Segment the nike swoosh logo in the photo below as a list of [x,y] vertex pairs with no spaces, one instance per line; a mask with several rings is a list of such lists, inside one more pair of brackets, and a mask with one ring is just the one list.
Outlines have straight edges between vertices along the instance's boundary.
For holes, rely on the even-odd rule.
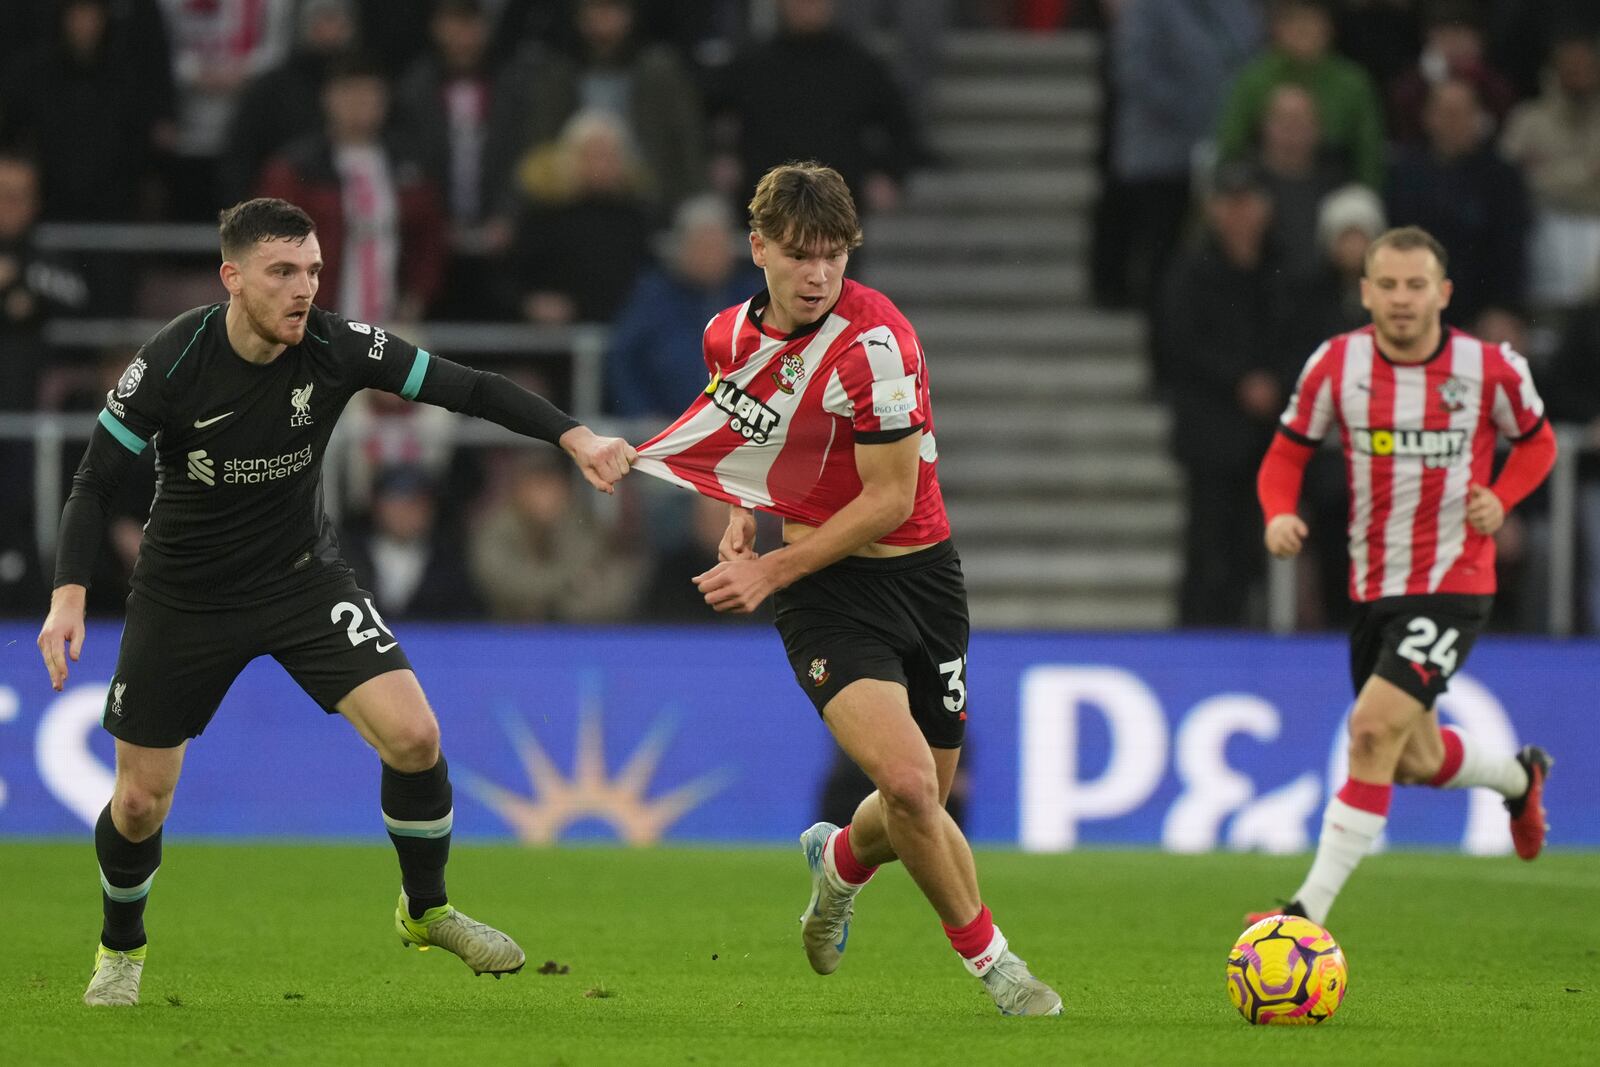
[[397,647],[397,642],[392,642],[386,645],[379,643],[374,646],[379,653],[384,653]]
[[220,421],[232,415],[235,412],[231,411],[205,420],[196,420],[193,424],[194,428],[198,429],[203,428]]

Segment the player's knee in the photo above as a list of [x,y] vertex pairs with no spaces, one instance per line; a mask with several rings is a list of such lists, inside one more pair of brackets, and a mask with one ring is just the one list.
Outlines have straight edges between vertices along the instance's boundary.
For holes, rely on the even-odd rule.
[[937,775],[931,766],[926,768],[913,764],[890,767],[880,772],[876,784],[883,801],[894,814],[916,820],[927,817],[939,810]]
[[160,828],[170,808],[172,797],[171,790],[163,792],[130,785],[120,785],[114,795],[112,805],[113,820],[119,831],[125,838],[136,843],[150,837]]
[[430,715],[407,723],[395,729],[382,739],[382,757],[385,763],[399,771],[406,773],[414,773],[430,769],[438,762],[440,747],[440,737],[438,725]]
[[1392,750],[1403,742],[1407,727],[1390,721],[1377,714],[1364,714],[1359,707],[1352,715],[1349,725],[1351,757],[1375,756]]

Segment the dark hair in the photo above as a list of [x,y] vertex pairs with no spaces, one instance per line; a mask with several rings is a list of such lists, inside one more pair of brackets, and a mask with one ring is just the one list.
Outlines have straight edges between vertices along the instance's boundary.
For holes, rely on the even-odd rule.
[[304,210],[281,199],[258,198],[239,203],[219,213],[219,232],[224,260],[233,260],[248,252],[260,241],[283,239],[299,243],[316,231],[315,223]]
[[1326,0],[1269,0],[1268,11],[1268,19],[1272,21],[1303,12],[1312,12],[1331,18],[1332,12]]
[[325,72],[324,85],[343,79],[370,78],[381,81],[388,85],[388,70],[378,58],[370,53],[357,49],[340,52],[328,61]]
[[807,249],[819,244],[831,248],[854,249],[862,243],[862,234],[851,192],[839,172],[814,161],[786,163],[772,168],[762,177],[748,206],[750,228],[765,238],[790,248]]
[[1443,245],[1431,234],[1420,227],[1412,225],[1388,230],[1371,242],[1365,254],[1364,273],[1370,270],[1375,255],[1380,248],[1392,248],[1398,251],[1425,249],[1432,253],[1440,268],[1441,275],[1448,276],[1448,255]]

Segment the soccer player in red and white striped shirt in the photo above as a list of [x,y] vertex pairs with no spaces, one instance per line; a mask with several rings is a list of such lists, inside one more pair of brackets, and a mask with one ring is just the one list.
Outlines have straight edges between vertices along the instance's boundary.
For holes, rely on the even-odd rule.
[[[818,822],[800,837],[811,873],[812,895],[801,921],[807,958],[819,974],[835,971],[845,950],[855,897],[879,865],[900,859],[936,911],[953,948],[1006,1015],[1059,1015],[1062,1000],[1013,953],[980,897],[972,853],[945,807],[967,726],[965,671],[969,626],[963,578],[940,495],[927,368],[915,331],[886,296],[843,277],[846,261],[862,238],[851,194],[837,171],[807,162],[776,167],[760,180],[750,206],[752,257],[767,279],[765,292],[712,318],[703,337],[711,383],[681,419],[640,449],[639,469],[733,504],[717,565],[694,579],[709,605],[719,611],[751,612],[770,594],[794,676],[842,748],[877,785],[845,828]],[[758,555],[753,506],[781,515],[785,545]]]
[[[1432,709],[1487,619],[1495,588],[1494,537],[1509,510],[1536,488],[1553,465],[1556,445],[1526,363],[1514,350],[1442,326],[1441,314],[1451,295],[1445,250],[1431,235],[1414,226],[1383,234],[1368,250],[1361,299],[1373,318],[1371,326],[1327,340],[1309,359],[1258,476],[1258,493],[1266,520],[1265,546],[1280,559],[1297,555],[1310,531],[1295,512],[1304,468],[1318,442],[1332,430],[1340,436],[1350,490],[1350,594],[1357,610],[1351,641],[1351,671],[1358,698],[1349,718],[1349,777],[1326,810],[1316,858],[1304,883],[1283,911],[1323,923],[1345,881],[1385,827],[1393,783],[1446,788],[1489,787],[1505,796],[1515,851],[1526,861],[1539,855],[1546,832],[1541,786],[1552,762],[1543,750],[1530,744],[1515,755],[1492,752],[1458,727],[1442,727]],[[1511,439],[1513,450],[1491,484],[1494,449],[1500,435]]]

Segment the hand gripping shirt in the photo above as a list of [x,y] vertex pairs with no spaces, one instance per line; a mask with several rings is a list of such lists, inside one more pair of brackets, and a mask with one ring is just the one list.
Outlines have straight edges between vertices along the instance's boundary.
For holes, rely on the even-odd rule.
[[938,458],[926,361],[915,331],[886,295],[847,279],[835,306],[818,321],[793,334],[778,336],[764,328],[759,317],[769,298],[766,291],[713,317],[703,334],[703,352],[712,380],[678,420],[639,448],[638,470],[731,503],[765,510],[817,527],[859,495],[862,488],[853,457],[856,443],[887,443],[921,431],[918,483],[911,517],[881,540],[886,544],[913,545],[944,541],[951,533],[937,477]]

